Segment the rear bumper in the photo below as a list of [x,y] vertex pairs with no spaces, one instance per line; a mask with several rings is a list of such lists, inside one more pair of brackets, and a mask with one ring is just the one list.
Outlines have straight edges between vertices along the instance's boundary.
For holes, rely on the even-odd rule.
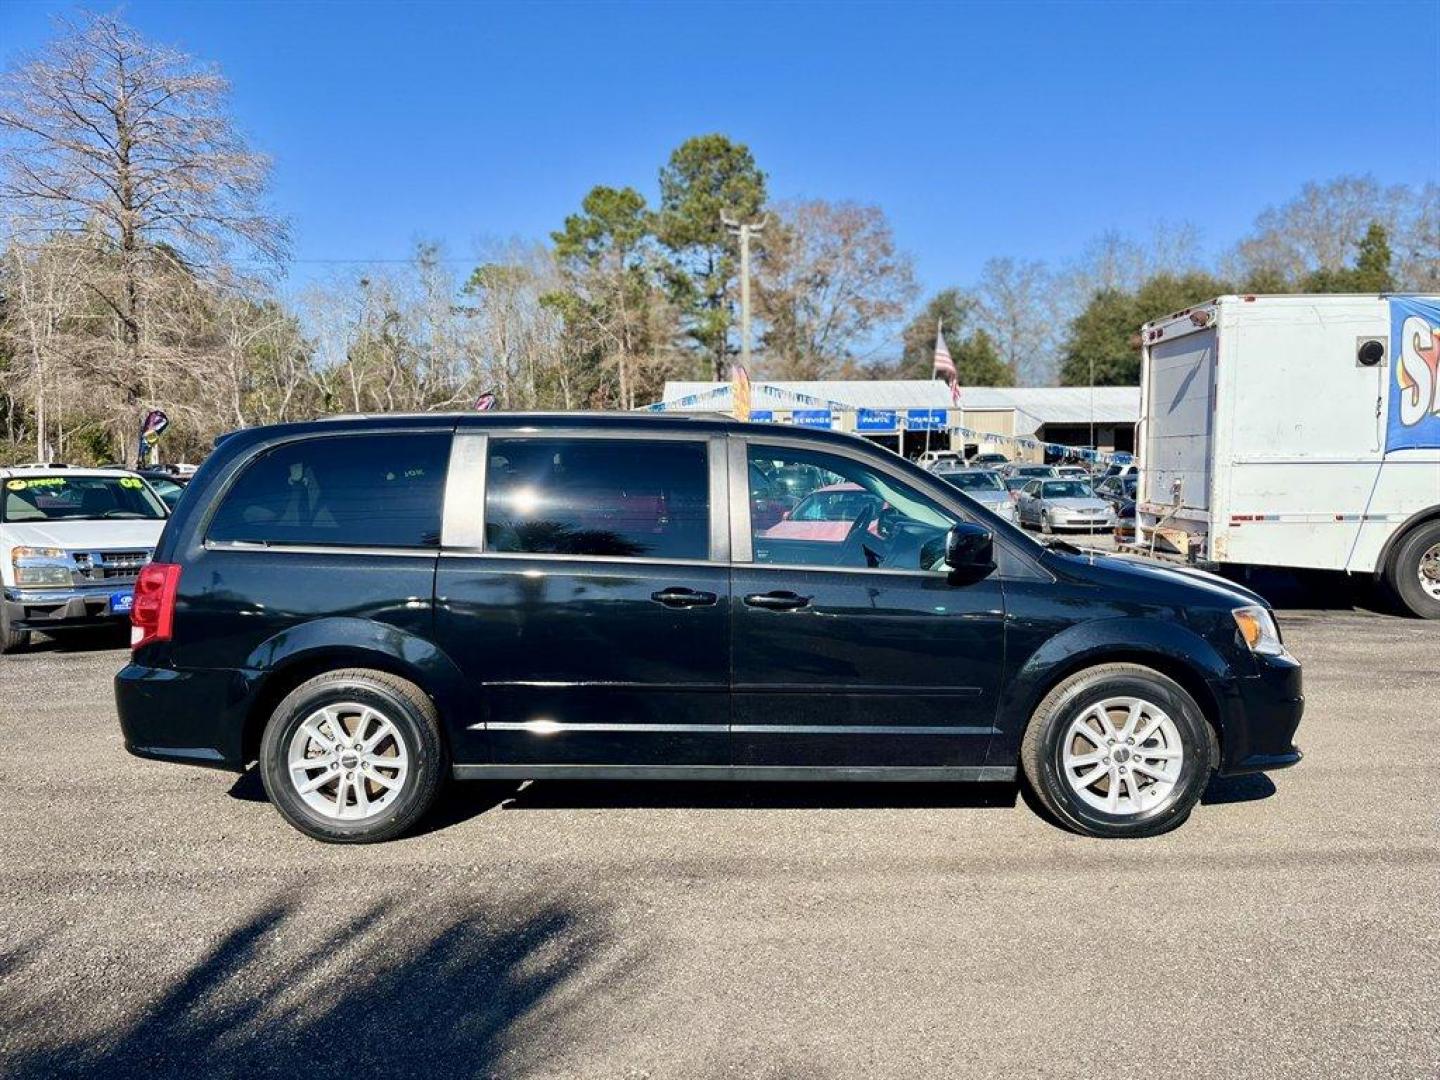
[[1220,774],[1228,776],[1275,770],[1296,765],[1303,755],[1293,740],[1304,713],[1301,666],[1287,654],[1279,657],[1255,656],[1257,674],[1214,685],[1225,712]]
[[112,595],[133,593],[133,582],[127,582],[111,588],[61,589],[31,589],[5,588],[2,600],[6,616],[13,629],[42,631],[90,626],[119,625],[129,621],[129,611],[114,612],[111,606]]
[[239,772],[246,768],[243,744],[245,720],[252,684],[243,672],[219,670],[174,670],[131,663],[115,675],[115,698],[126,750],[139,757],[205,766]]

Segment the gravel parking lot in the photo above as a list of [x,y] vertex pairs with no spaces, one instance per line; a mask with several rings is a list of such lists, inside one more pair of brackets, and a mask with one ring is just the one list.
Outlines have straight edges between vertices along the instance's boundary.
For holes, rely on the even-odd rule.
[[282,824],[254,779],[130,759],[121,748],[108,681],[125,656],[118,648],[67,644],[0,661],[0,998],[0,1074],[16,1078],[61,1075],[477,1075],[583,1077],[1136,1076],[1434,1077],[1440,1070],[1440,684],[1440,626],[1351,610],[1284,612],[1290,646],[1305,663],[1309,709],[1299,737],[1308,757],[1291,772],[1215,785],[1187,827],[1157,840],[1112,843],[1070,836],[1037,817],[1013,788],[556,783],[457,787],[423,835],[374,848],[327,848]]

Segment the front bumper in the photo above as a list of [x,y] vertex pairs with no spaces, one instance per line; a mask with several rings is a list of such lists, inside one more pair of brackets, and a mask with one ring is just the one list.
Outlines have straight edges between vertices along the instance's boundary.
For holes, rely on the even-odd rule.
[[129,608],[117,610],[112,602],[116,596],[133,596],[133,582],[117,583],[110,586],[78,588],[31,588],[5,587],[1,601],[12,629],[42,631],[119,623],[129,619]]
[[1212,684],[1224,713],[1224,734],[1219,774],[1229,776],[1293,767],[1303,755],[1293,739],[1304,713],[1301,666],[1289,653],[1279,656],[1255,655],[1256,674]]

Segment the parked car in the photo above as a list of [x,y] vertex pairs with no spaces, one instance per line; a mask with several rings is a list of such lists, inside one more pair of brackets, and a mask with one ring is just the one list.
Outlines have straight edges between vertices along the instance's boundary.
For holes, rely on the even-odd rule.
[[1139,479],[1134,474],[1126,476],[1112,476],[1104,479],[1094,485],[1095,494],[1109,502],[1118,511],[1119,507],[1127,502],[1134,504]]
[[973,466],[989,468],[996,468],[1009,464],[1010,459],[1005,454],[997,452],[978,453],[971,457],[969,463]]
[[1021,490],[1032,481],[1030,477],[1019,475],[1012,475],[1006,476],[1001,474],[1007,494],[1013,504],[1018,502]]
[[0,469],[0,638],[0,652],[14,652],[29,644],[33,630],[51,632],[104,625],[122,625],[129,615],[133,584],[159,538],[167,513],[164,503],[135,473],[61,466],[35,465]]
[[[240,431],[221,440],[177,507],[136,587],[132,659],[115,680],[124,745],[142,757],[243,771],[253,761],[275,809],[308,836],[341,843],[400,836],[429,810],[446,779],[545,778],[1010,781],[1022,776],[1055,820],[1092,836],[1149,836],[1186,818],[1211,777],[1285,767],[1301,759],[1292,739],[1303,709],[1299,666],[1286,652],[1271,611],[1254,592],[1203,574],[1040,544],[925,470],[851,435],[671,414],[486,414],[341,418]],[[751,517],[747,481],[795,466],[816,470],[828,486],[856,485],[873,499],[845,500],[857,515],[844,542],[762,534]]]
[[1112,530],[1115,524],[1115,512],[1107,501],[1096,496],[1088,482],[1070,479],[1033,479],[1021,488],[1017,502],[1018,520],[1023,525],[1033,525],[1046,534],[1059,530]]
[[1139,477],[1139,466],[1133,462],[1117,463],[1112,462],[1099,471],[1097,482],[1117,477]]
[[1091,472],[1083,466],[1072,464],[1054,465],[1054,475],[1060,478],[1081,480],[1087,483],[1091,481]]
[[1136,503],[1133,498],[1128,501],[1120,503],[1115,510],[1116,517],[1113,535],[1117,544],[1134,543],[1138,535],[1136,516]]
[[1012,463],[999,470],[1006,479],[1017,477],[1026,479],[1043,478],[1053,478],[1058,475],[1054,466],[1019,463]]
[[136,472],[146,480],[171,510],[175,507],[193,475],[158,469],[143,469]]
[[932,450],[923,452],[916,461],[921,467],[932,470],[938,464],[951,464],[958,466],[964,466],[964,457],[959,451],[949,450]]
[[953,487],[980,503],[1007,521],[1015,522],[1015,505],[999,475],[992,470],[971,468],[938,472],[938,476]]

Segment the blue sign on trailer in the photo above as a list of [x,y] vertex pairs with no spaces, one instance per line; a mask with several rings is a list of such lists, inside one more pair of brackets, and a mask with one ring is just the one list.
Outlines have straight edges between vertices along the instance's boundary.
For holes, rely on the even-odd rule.
[[948,425],[948,415],[946,409],[912,409],[906,411],[906,426],[909,431],[934,431],[945,430]]
[[792,423],[798,426],[829,429],[832,425],[832,411],[827,410],[796,410],[792,412]]
[[855,431],[860,432],[894,432],[897,428],[897,412],[892,410],[859,409],[857,415]]

